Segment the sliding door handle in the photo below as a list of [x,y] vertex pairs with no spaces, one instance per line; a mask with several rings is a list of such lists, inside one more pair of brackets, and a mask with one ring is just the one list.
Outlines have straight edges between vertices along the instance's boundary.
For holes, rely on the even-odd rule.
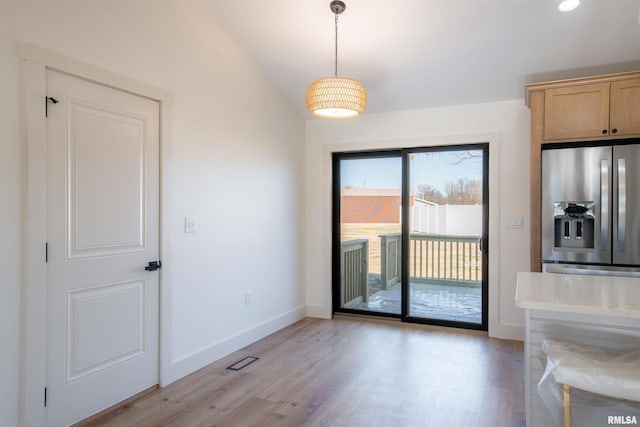
[[482,254],[487,254],[488,252],[488,237],[486,236],[482,236],[478,241],[478,243],[479,249]]

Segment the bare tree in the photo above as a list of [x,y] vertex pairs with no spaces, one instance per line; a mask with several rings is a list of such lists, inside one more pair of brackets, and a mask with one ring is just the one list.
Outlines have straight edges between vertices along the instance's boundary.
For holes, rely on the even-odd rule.
[[446,204],[446,198],[441,191],[437,189],[431,185],[425,184],[427,185],[418,185],[417,189],[418,189],[416,196],[421,199],[431,202],[439,204]]
[[461,178],[456,181],[446,183],[444,195],[441,191],[429,184],[418,185],[416,197],[431,202],[439,204],[460,205],[473,205],[482,203],[482,187],[481,180],[466,178]]
[[461,163],[465,160],[475,158],[481,158],[483,155],[481,151],[461,151],[459,152],[450,152],[449,154],[455,158],[450,161],[447,161],[447,164],[453,165],[457,165]]
[[447,183],[445,187],[445,190],[447,198],[447,204],[456,205],[465,205],[480,204],[482,200],[482,192],[481,181],[467,178],[461,178],[456,181]]

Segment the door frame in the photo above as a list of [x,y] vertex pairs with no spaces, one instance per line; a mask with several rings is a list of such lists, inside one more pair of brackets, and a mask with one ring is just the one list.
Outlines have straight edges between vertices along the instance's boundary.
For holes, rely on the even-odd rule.
[[[409,270],[410,239],[406,238],[410,233],[409,227],[410,221],[410,175],[408,157],[412,153],[477,150],[483,152],[482,167],[482,238],[490,241],[489,207],[491,198],[489,196],[489,174],[490,142],[467,142],[436,145],[428,145],[406,148],[394,148],[377,150],[339,151],[331,151],[331,169],[332,173],[331,196],[332,200],[331,223],[331,293],[332,313],[342,312],[377,317],[397,319],[405,322],[488,331],[489,317],[489,246],[484,253],[482,260],[482,315],[480,324],[466,322],[409,316],[409,295],[410,289]],[[340,161],[347,159],[371,159],[374,158],[399,158],[402,163],[401,170],[401,243],[402,247],[401,266],[401,313],[380,312],[357,309],[346,309],[341,307],[341,241],[341,224],[340,220],[341,206],[341,174]]]
[[[169,129],[173,96],[170,92],[93,66],[28,43],[20,43],[19,54],[22,61],[23,91],[22,109],[24,116],[23,128],[25,132],[27,170],[26,203],[24,207],[26,244],[23,250],[23,269],[25,287],[23,291],[23,348],[21,425],[45,425],[44,389],[46,384],[46,298],[47,280],[45,258],[47,208],[47,152],[46,148],[47,132],[45,113],[46,75],[48,69],[54,70],[156,101],[160,104],[159,151],[160,155],[159,168],[159,248],[160,260],[168,245],[164,231],[163,214],[166,208],[163,196],[163,183],[165,178]],[[170,286],[167,279],[169,274],[159,274],[159,358],[158,375],[160,386],[167,381],[167,370],[170,359],[170,341],[169,328],[163,326],[169,323],[170,313]],[[162,267],[165,273],[167,265]]]
[[[324,144],[319,151],[322,157],[321,169],[325,177],[332,177],[332,153],[344,153],[360,151],[400,150],[406,147],[425,147],[489,143],[489,162],[491,166],[488,172],[489,186],[492,190],[489,205],[489,233],[491,237],[488,245],[490,254],[488,270],[489,284],[487,303],[488,307],[488,336],[518,335],[510,330],[514,326],[501,323],[500,303],[501,291],[499,243],[501,239],[500,218],[500,171],[501,143],[503,136],[501,132],[478,132],[465,134],[448,134],[390,138],[355,140],[348,138],[339,142]],[[324,302],[322,306],[314,307],[312,313],[327,319],[332,318],[334,312],[332,304],[333,278],[330,273],[322,278],[323,284],[322,298]],[[330,238],[325,240],[322,246],[322,268],[326,271],[331,271],[333,245]],[[326,236],[331,236],[332,228],[332,209],[327,209],[322,215],[322,233]],[[333,179],[324,180],[323,189],[323,199],[331,204]]]

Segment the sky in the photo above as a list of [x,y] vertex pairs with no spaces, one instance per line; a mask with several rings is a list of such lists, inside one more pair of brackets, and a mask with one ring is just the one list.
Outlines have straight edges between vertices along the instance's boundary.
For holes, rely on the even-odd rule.
[[[461,178],[482,180],[482,151],[468,151],[476,156],[460,161],[459,156],[466,152],[458,151],[434,152],[418,153],[412,154],[412,159],[409,164],[411,192],[416,192],[418,185],[430,185],[444,193],[446,183],[456,181]],[[342,159],[340,169],[342,187],[376,189],[401,188],[401,157],[390,157],[388,158],[352,159]]]

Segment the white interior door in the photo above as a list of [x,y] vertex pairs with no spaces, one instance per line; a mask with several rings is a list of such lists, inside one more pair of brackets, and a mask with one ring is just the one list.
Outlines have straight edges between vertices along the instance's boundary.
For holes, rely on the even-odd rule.
[[158,383],[159,287],[159,271],[144,271],[148,263],[159,259],[159,106],[158,102],[58,72],[47,70],[47,94],[59,102],[48,104],[47,133],[48,178],[47,197],[47,232],[48,250],[47,273],[47,425],[58,426],[74,423]]

